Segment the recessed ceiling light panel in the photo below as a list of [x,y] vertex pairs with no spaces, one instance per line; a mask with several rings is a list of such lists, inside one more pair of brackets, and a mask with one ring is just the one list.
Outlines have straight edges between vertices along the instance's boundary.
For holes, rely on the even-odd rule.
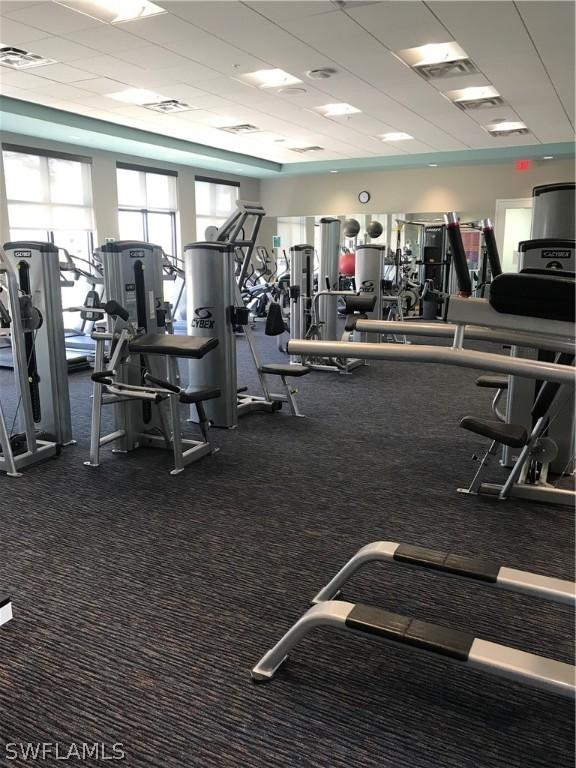
[[107,23],[119,23],[165,13],[167,11],[149,0],[54,0],[59,4],[73,10]]
[[333,103],[314,108],[325,117],[338,117],[361,113],[361,110],[347,103]]
[[28,69],[58,63],[54,60],[50,59],[26,51],[18,48],[7,46],[0,46],[0,65],[19,70]]
[[269,88],[282,88],[288,86],[302,84],[302,80],[281,69],[277,69],[260,70],[250,73],[239,75],[237,79],[249,85],[264,89]]
[[146,89],[133,88],[129,88],[122,91],[106,94],[108,97],[120,102],[141,106],[167,101],[166,97]]
[[414,138],[413,136],[407,133],[403,132],[390,132],[379,136],[380,139],[385,142],[394,142],[408,140],[413,140]]
[[477,87],[471,87],[450,91],[446,93],[447,98],[462,110],[470,110],[490,107],[501,106],[504,102],[498,91],[492,86],[481,86]]
[[529,133],[529,130],[525,124],[520,121],[502,121],[490,124],[486,128],[490,134],[496,137],[502,137],[512,135],[524,135]]
[[398,58],[417,72],[426,79],[445,77],[474,73],[477,69],[464,50],[455,42],[430,44],[402,50],[395,54]]

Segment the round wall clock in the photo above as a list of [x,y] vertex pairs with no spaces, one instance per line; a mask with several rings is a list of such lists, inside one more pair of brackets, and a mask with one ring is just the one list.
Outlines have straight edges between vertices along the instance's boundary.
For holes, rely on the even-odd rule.
[[370,193],[367,191],[361,191],[358,195],[358,199],[360,203],[365,204],[369,202],[371,198]]

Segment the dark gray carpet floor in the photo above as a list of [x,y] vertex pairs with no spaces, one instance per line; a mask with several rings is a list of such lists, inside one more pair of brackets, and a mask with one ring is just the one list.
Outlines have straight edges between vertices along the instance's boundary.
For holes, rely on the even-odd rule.
[[[286,414],[246,416],[237,431],[213,433],[221,452],[171,478],[169,456],[157,451],[140,451],[124,457],[106,454],[99,470],[86,469],[90,387],[87,373],[70,377],[77,445],[66,449],[60,458],[30,469],[18,480],[0,477],[0,589],[13,595],[15,620],[0,629],[0,737],[3,742],[122,742],[130,767],[258,768],[262,767],[565,768],[574,764],[572,703],[435,658],[348,633],[321,630],[304,642],[272,684],[254,686],[248,670],[307,607],[307,601],[362,544],[386,539],[489,557],[511,566],[571,579],[573,567],[573,516],[571,510],[458,496],[454,488],[468,482],[475,467],[469,457],[486,443],[456,426],[462,414],[489,414],[490,393],[473,387],[475,372],[439,366],[375,363],[348,376],[316,372],[300,382],[300,403],[308,419],[293,419]],[[371,565],[350,582],[346,597],[469,631],[478,636],[571,662],[574,617],[567,608],[400,566]],[[3,399],[10,390],[10,375],[1,371]],[[31,765],[24,761],[8,761],[0,748],[0,765]],[[243,362],[241,382],[254,382]]]

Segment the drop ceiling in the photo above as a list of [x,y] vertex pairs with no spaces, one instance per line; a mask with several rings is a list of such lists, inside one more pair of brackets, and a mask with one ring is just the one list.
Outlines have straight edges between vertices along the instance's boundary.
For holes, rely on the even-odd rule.
[[[251,2],[216,0],[154,0],[166,13],[117,24],[106,23],[51,1],[0,1],[0,42],[52,59],[58,63],[22,71],[0,66],[0,93],[13,99],[59,110],[68,115],[94,119],[175,139],[184,152],[185,141],[222,150],[236,153],[230,160],[237,165],[245,155],[257,175],[258,159],[264,171],[356,167],[409,164],[436,156],[496,156],[519,146],[534,155],[550,152],[550,145],[574,141],[574,3],[561,1],[483,2],[452,0],[448,2],[302,0]],[[393,54],[404,49],[456,40],[475,64],[477,73],[426,81]],[[493,86],[504,100],[504,105],[464,112],[446,98],[445,92],[474,86]],[[107,96],[129,89],[148,89],[164,99],[183,101],[191,110],[164,114]],[[282,69],[302,82],[295,91],[253,87],[242,77],[257,70]],[[492,137],[484,126],[499,120],[525,122],[529,134]],[[361,111],[334,117],[324,117],[320,106],[346,103]],[[319,67],[335,70],[328,80],[310,79],[306,73]],[[258,127],[258,132],[235,134],[221,129],[242,123]],[[408,133],[413,140],[382,142],[379,136],[389,133]],[[323,147],[321,151],[300,154],[293,149],[311,146]],[[6,124],[10,130],[27,125],[24,117]],[[61,140],[67,141],[65,121],[59,120]]]

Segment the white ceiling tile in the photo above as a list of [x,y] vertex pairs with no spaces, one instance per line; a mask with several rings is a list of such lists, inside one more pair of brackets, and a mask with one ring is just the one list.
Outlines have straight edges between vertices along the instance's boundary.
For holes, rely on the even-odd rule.
[[296,2],[293,0],[284,2],[277,0],[273,2],[267,0],[264,2],[247,2],[246,5],[270,19],[280,23],[284,21],[297,19],[324,13],[335,13],[339,11],[330,0],[321,0],[314,2],[310,2],[303,0]]
[[[123,30],[129,33],[157,44],[161,44],[172,41],[186,39],[192,41],[195,33],[195,27],[169,13],[148,17],[134,21],[124,22],[122,25]],[[222,6],[219,11],[222,12]]]
[[129,51],[119,51],[116,55],[119,59],[136,65],[145,69],[163,69],[179,67],[184,67],[191,62],[190,60],[158,45],[148,45],[144,47]]
[[66,34],[77,31],[100,26],[101,22],[85,14],[74,11],[52,2],[29,5],[23,4],[22,9],[10,12],[9,17],[15,21],[43,30],[51,34]]
[[79,89],[71,85],[49,81],[39,78],[37,82],[36,90],[39,93],[47,95],[58,99],[71,100],[82,96],[82,91]]
[[572,123],[574,123],[575,101],[574,72],[575,68],[574,34],[575,26],[575,6],[573,2],[553,2],[546,0],[546,2],[517,2],[517,6],[550,76]]
[[64,64],[53,64],[44,67],[40,67],[34,70],[34,74],[40,77],[56,81],[62,83],[69,83],[97,78],[95,74]]
[[99,75],[123,81],[131,75],[139,76],[147,72],[143,69],[127,63],[108,55],[100,55],[88,58],[76,60],[74,66],[79,69]]
[[105,94],[119,91],[126,88],[126,84],[122,82],[103,77],[96,77],[96,78],[88,80],[82,82],[81,87],[83,90],[88,91],[94,94]]
[[35,40],[31,46],[33,53],[41,55],[48,58],[51,58],[59,62],[70,62],[80,58],[94,56],[94,50],[74,42],[66,38],[53,36],[44,38],[39,40]]
[[14,11],[21,10],[23,7],[24,2],[28,2],[28,7],[42,4],[37,0],[2,0],[1,7],[1,11],[2,15],[8,14]]
[[404,2],[400,0],[387,0],[387,2],[356,7],[351,3],[345,12],[353,18],[368,31],[392,50],[397,51],[430,43],[449,42],[449,35],[446,29],[435,17],[422,2]]
[[42,79],[30,73],[14,70],[7,67],[2,67],[0,70],[0,81],[3,83],[24,89],[33,89],[39,87],[39,84],[42,83]]
[[117,52],[122,52],[135,50],[139,48],[148,46],[150,42],[111,25],[100,25],[100,26],[74,33],[70,36],[74,41],[103,54],[114,54]]
[[46,37],[47,33],[43,31],[16,21],[8,17],[3,16],[0,20],[0,36],[2,44],[17,46],[28,43],[32,44],[34,40],[39,40]]

